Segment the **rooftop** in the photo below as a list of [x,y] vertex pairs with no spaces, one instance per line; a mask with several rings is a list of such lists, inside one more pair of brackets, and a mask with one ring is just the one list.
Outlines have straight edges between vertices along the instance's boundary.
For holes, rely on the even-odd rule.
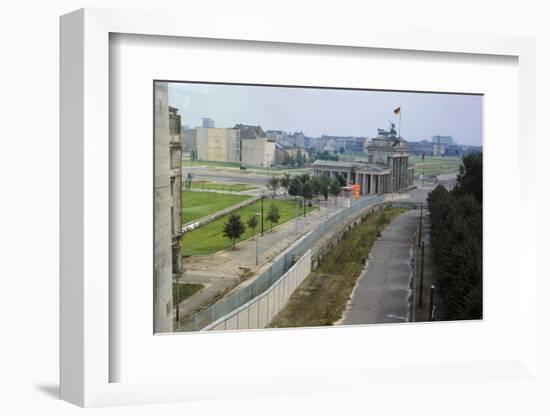
[[390,169],[385,165],[369,163],[360,161],[354,162],[339,161],[321,160],[315,160],[313,164],[314,167],[342,168],[349,169],[354,169],[359,170],[363,169],[369,171],[380,172],[388,170]]

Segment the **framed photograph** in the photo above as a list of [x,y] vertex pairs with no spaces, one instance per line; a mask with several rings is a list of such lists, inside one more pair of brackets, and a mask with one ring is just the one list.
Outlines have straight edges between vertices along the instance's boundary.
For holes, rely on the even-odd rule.
[[[534,216],[525,214],[533,186],[529,179],[529,157],[534,141],[534,39],[510,36],[365,30],[359,35],[342,34],[327,39],[322,32],[279,31],[267,24],[263,32],[235,35],[229,26],[206,29],[197,21],[181,27],[179,15],[85,9],[61,17],[61,398],[81,406],[151,403],[211,398],[332,391],[359,385],[376,388],[378,381],[397,376],[407,384],[429,383],[436,373],[439,381],[527,380],[535,373],[536,324],[525,318],[535,313],[536,274],[533,250],[513,242],[534,240]],[[502,239],[502,223],[514,217],[521,225],[507,229],[507,239]],[[500,210],[500,195],[507,197],[507,212]]]

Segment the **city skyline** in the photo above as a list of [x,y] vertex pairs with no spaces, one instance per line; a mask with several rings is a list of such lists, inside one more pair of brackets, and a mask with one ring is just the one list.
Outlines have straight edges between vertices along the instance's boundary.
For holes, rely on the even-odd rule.
[[401,136],[409,141],[430,140],[435,135],[451,135],[456,142],[465,145],[482,146],[482,107],[483,99],[481,95],[336,89],[316,88],[260,86],[225,84],[206,84],[171,82],[168,89],[170,105],[179,109],[182,116],[182,124],[191,127],[201,126],[203,117],[214,119],[216,127],[231,127],[239,123],[261,126],[265,130],[280,130],[288,132],[301,132],[310,137],[319,137],[323,135],[375,137],[378,128],[388,128],[391,121],[399,128],[399,118],[392,112],[400,106],[402,115]]

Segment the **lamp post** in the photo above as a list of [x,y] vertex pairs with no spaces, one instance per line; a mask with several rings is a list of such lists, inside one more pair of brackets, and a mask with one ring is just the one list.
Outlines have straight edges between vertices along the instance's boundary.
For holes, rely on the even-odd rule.
[[423,223],[422,225],[423,213],[423,206],[421,203],[421,208],[419,222],[419,231],[418,244],[419,248],[421,246],[422,236],[422,229]]
[[[257,221],[256,230],[256,266],[258,266],[259,262],[259,221]],[[257,213],[254,215],[257,217],[261,214]]]
[[325,201],[327,204],[327,222],[328,220],[328,192],[330,188],[330,186],[327,186],[327,192],[326,196]]
[[298,216],[299,218],[298,211],[298,197],[295,197],[295,235],[297,235],[298,231]]
[[423,305],[423,291],[424,271],[424,251],[425,253],[424,241],[422,241],[421,244],[421,260],[420,281],[420,285],[419,302],[419,306],[422,307]]
[[263,206],[264,196],[264,192],[262,189],[261,200],[261,233],[262,237],[264,233],[264,210]]

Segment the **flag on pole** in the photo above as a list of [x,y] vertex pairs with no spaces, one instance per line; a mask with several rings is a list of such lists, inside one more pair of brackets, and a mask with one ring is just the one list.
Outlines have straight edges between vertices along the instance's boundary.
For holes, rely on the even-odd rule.
[[395,109],[394,112],[395,115],[400,115],[400,111],[401,111],[400,107],[399,107]]

